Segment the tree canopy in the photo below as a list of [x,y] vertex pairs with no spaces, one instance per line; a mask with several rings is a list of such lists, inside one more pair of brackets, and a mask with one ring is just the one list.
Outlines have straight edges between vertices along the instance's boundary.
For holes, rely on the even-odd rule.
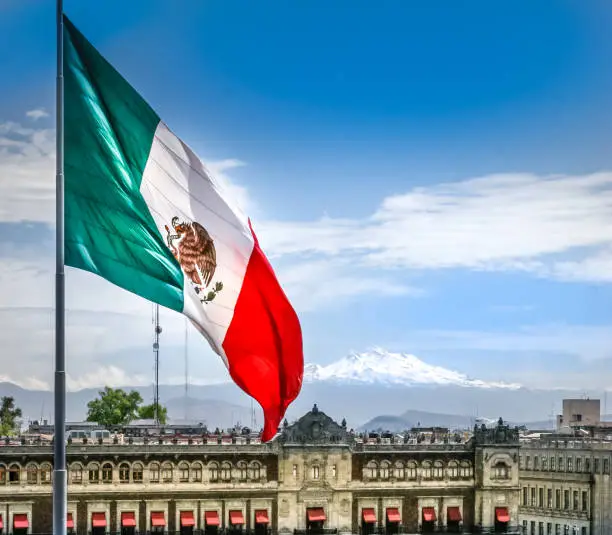
[[[144,419],[155,419],[155,403],[150,404],[139,407],[139,418]],[[162,405],[159,405],[158,412],[158,419],[161,425],[167,423],[167,408]]]
[[0,436],[9,436],[14,434],[17,432],[18,420],[22,415],[21,409],[15,406],[15,402],[13,396],[3,396],[0,401]]
[[[124,425],[128,424],[132,421],[139,418],[144,418],[149,419],[154,417],[154,404],[146,405],[142,405],[143,401],[142,397],[139,392],[133,390],[129,392],[119,388],[115,389],[107,386],[104,390],[99,392],[99,397],[89,402],[88,407],[87,421],[96,422],[106,427]],[[160,405],[159,410],[159,417],[160,423],[165,424],[167,417],[167,409]]]

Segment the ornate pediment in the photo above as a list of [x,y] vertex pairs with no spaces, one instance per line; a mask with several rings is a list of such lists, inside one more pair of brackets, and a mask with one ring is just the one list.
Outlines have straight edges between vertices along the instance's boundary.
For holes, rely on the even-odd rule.
[[479,427],[475,424],[474,431],[474,439],[477,445],[511,445],[519,443],[519,431],[517,426],[513,428],[504,423],[503,419],[500,417],[496,426],[492,428],[488,428],[483,424]]
[[341,425],[337,423],[331,418],[319,410],[316,403],[312,410],[290,425],[285,422],[280,437],[280,441],[285,444],[347,444],[351,441],[351,437],[346,428],[345,422]]

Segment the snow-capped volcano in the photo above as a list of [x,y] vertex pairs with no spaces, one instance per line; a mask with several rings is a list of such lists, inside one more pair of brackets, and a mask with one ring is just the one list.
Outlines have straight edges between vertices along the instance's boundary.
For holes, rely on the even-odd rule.
[[353,353],[346,357],[329,365],[323,366],[315,364],[306,364],[304,371],[304,382],[332,381],[341,382],[399,385],[440,385],[488,388],[518,389],[521,385],[498,382],[490,382],[469,378],[464,374],[445,368],[428,364],[411,354],[389,352],[380,348],[375,348],[369,351],[361,353]]

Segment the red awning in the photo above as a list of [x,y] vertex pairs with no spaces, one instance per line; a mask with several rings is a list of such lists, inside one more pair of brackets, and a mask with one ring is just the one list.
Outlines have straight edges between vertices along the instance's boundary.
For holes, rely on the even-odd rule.
[[205,511],[205,525],[210,526],[219,526],[220,522],[219,517],[217,511]]
[[13,517],[13,525],[14,529],[26,529],[30,526],[29,525],[27,514],[14,514]]
[[258,524],[268,524],[269,522],[268,514],[267,510],[256,510],[255,513],[255,523]]
[[372,508],[365,508],[363,509],[362,510],[362,514],[363,522],[366,523],[376,523],[376,517],[375,510]]
[[497,507],[495,510],[495,514],[497,522],[506,523],[510,522],[510,518],[508,510],[506,507]]
[[92,527],[106,527],[106,513],[102,512],[96,512],[92,513]]
[[229,520],[231,525],[242,525],[245,523],[242,511],[236,510],[234,510],[229,512]]
[[181,511],[180,514],[180,523],[181,527],[185,526],[183,527],[195,526],[195,520],[194,516],[193,511]]
[[325,512],[323,508],[311,508],[307,510],[307,515],[308,521],[313,522],[325,522],[326,518]]
[[435,508],[433,507],[423,507],[422,509],[422,513],[423,521],[428,522],[434,522],[436,521],[436,517]]
[[401,516],[398,508],[387,508],[386,512],[387,518],[387,522],[394,523],[398,522],[397,523],[401,522]]
[[74,529],[74,524],[73,517],[72,513],[68,512],[67,515],[67,520],[66,525],[67,529]]
[[4,526],[3,523],[2,515],[0,515],[0,530],[2,530]]
[[158,527],[164,527],[166,524],[164,512],[151,512],[151,526]]
[[136,517],[135,512],[129,511],[125,511],[121,513],[121,526],[124,527],[136,527]]
[[447,507],[447,520],[450,522],[461,522],[462,518],[461,514],[460,509],[459,507]]

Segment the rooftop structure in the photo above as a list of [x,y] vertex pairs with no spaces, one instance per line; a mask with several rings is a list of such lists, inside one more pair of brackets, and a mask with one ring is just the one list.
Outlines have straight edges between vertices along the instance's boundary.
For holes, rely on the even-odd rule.
[[[98,531],[149,531],[156,528],[188,533],[188,528],[199,529],[210,535],[218,528],[276,533],[371,533],[382,530],[390,534],[441,529],[466,532],[494,529],[516,532],[518,524],[519,490],[518,470],[519,432],[500,421],[494,428],[476,428],[468,440],[454,441],[451,434],[423,440],[421,435],[361,437],[348,429],[345,422],[338,423],[315,407],[296,422],[284,424],[275,440],[265,445],[249,435],[169,437],[122,437],[114,436],[111,441],[73,441],[67,445],[69,469],[69,522],[77,533],[97,535]],[[0,447],[0,516],[6,531],[13,531],[18,524],[29,533],[48,533],[51,528],[51,475],[52,449],[48,443],[22,441]]]

